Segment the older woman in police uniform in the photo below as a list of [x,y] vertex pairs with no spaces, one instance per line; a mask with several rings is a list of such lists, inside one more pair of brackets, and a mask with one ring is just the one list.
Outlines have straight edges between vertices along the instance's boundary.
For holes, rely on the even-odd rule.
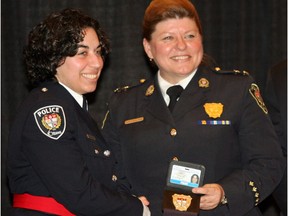
[[[197,12],[189,0],[153,0],[146,10],[143,23],[143,43],[145,51],[150,60],[156,64],[159,69],[155,78],[135,87],[118,91],[111,99],[103,129],[105,135],[117,153],[117,158],[123,166],[123,173],[129,178],[134,194],[147,196],[152,214],[157,216],[162,215],[162,197],[165,186],[168,167],[171,160],[179,160],[204,165],[206,169],[203,187],[193,188],[193,193],[202,194],[200,205],[200,216],[222,216],[227,215],[234,216],[247,215],[251,216],[262,215],[256,206],[273,191],[281,178],[284,166],[280,148],[273,127],[267,114],[268,112],[261,98],[259,89],[247,72],[235,71],[224,71],[219,68],[211,67],[203,57],[202,32]],[[170,86],[176,86],[180,90],[177,103],[170,110]]]

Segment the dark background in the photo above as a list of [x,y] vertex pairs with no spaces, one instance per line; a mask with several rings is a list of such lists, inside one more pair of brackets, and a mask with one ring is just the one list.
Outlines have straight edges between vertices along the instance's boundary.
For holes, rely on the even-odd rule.
[[[92,16],[98,19],[104,29],[108,34],[111,40],[112,52],[103,71],[95,94],[90,95],[90,103],[89,110],[100,126],[105,113],[106,103],[115,88],[121,86],[138,84],[139,80],[143,78],[148,79],[152,74],[143,51],[141,33],[141,24],[144,12],[151,0],[2,0],[1,11],[1,143],[1,207],[2,215],[8,215],[7,209],[10,205],[10,198],[7,184],[5,164],[6,162],[7,140],[10,124],[16,112],[22,112],[16,108],[27,94],[25,73],[22,61],[22,49],[27,40],[27,36],[32,27],[37,24],[52,11],[63,9],[67,7],[80,8]],[[272,66],[287,56],[287,0],[192,0],[198,10],[202,24],[204,35],[204,48],[206,53],[214,57],[220,67],[227,70],[232,69],[246,70],[254,77],[263,93],[265,86],[266,74]]]

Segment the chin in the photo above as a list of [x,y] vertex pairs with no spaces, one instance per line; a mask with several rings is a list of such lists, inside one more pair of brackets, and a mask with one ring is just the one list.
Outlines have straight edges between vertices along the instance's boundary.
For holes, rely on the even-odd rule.
[[95,91],[97,86],[92,86],[94,87],[85,88],[85,93],[86,91],[85,95],[87,93],[91,93]]
[[191,73],[191,71],[186,71],[188,72],[184,71],[186,72],[178,72],[178,75],[182,77],[186,77],[190,75]]

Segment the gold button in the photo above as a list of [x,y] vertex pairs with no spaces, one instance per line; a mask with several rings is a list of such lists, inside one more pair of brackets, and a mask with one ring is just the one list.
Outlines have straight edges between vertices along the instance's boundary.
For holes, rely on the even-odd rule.
[[172,136],[176,136],[177,134],[177,130],[174,128],[172,128],[170,132],[171,137]]
[[175,155],[175,158],[174,156],[172,160],[177,161],[178,161],[178,159]]
[[255,205],[256,207],[259,203],[260,199],[258,198],[257,197],[255,201]]
[[216,72],[217,71],[220,71],[221,70],[220,67],[215,67]]
[[112,181],[115,182],[117,181],[117,176],[116,175],[112,175]]

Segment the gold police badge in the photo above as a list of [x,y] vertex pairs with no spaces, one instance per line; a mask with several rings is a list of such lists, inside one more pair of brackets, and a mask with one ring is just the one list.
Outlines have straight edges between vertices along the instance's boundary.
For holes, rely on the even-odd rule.
[[212,118],[216,118],[220,117],[223,112],[223,107],[224,107],[222,103],[205,103],[204,106],[205,111],[208,115],[208,116]]
[[176,210],[183,211],[187,211],[187,210],[190,206],[191,205],[192,197],[188,195],[178,194],[174,194],[173,196],[172,194],[173,203],[175,207]]

